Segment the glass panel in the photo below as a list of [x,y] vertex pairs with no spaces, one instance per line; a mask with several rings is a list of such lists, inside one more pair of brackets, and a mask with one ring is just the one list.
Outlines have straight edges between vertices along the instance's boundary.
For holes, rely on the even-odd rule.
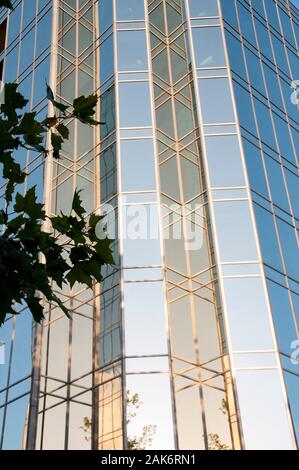
[[[131,417],[128,424],[128,447],[134,449],[133,444],[144,435],[145,427],[147,427],[146,436],[151,438],[138,448],[147,449],[151,448],[157,450],[174,449],[174,442],[171,403],[170,382],[169,375],[155,374],[133,376],[127,375],[126,381],[128,397],[127,404],[127,416]],[[140,404],[138,409],[129,398],[135,396]]]
[[132,71],[145,70],[148,68],[147,57],[147,52],[146,35],[145,31],[126,31],[124,32],[120,32],[117,34],[118,40],[118,67],[119,71]]
[[243,146],[248,175],[251,188],[259,193],[269,199],[269,197],[262,157],[261,151],[256,147],[247,141],[248,140],[243,139]]
[[237,368],[256,368],[277,367],[277,357],[275,353],[256,353],[254,354],[234,354],[233,357],[234,366]]
[[253,134],[256,134],[256,126],[253,112],[251,99],[249,93],[242,87],[238,84],[234,82],[234,89],[236,100],[237,109],[240,125],[244,127],[245,129]]
[[[176,414],[178,425],[178,430],[179,448],[186,450],[205,450],[204,435],[201,407],[199,401],[200,397],[198,387],[193,387],[182,390],[176,393]],[[185,381],[190,385],[191,385],[191,381]]]
[[135,205],[125,206],[123,209],[123,225],[124,229],[123,238],[123,259],[124,267],[134,267],[141,266],[146,267],[158,265],[161,265],[161,252],[159,228],[159,215],[157,205],[146,205]]
[[226,63],[223,44],[223,40],[221,30],[219,27],[206,27],[202,28],[193,28],[193,39],[196,64],[197,67],[202,67],[206,68],[213,67],[225,67]]
[[287,385],[288,395],[292,415],[295,431],[297,436],[297,441],[299,441],[299,402],[298,398],[299,382],[299,377],[295,375],[289,373],[285,373],[286,387]]
[[272,214],[261,207],[255,204],[254,206],[257,225],[258,226],[260,242],[262,251],[263,261],[281,271],[283,270],[280,253],[274,221]]
[[125,321],[125,333],[126,355],[145,355],[162,354],[167,353],[166,324],[163,284],[160,282],[148,282],[146,283],[133,283],[125,284],[124,291]]
[[215,217],[216,221],[216,228],[218,236],[218,241],[220,258],[222,262],[245,261],[258,261],[258,254],[250,211],[248,203],[244,201],[237,201],[235,202],[218,202],[214,204]]
[[238,393],[238,398],[246,447],[247,450],[271,450],[276,449],[285,450],[289,450],[293,449],[292,441],[284,398],[281,387],[280,375],[277,370],[255,370],[250,371],[238,371],[236,375],[236,382]]
[[8,405],[5,423],[4,436],[2,450],[23,450],[23,439],[26,422],[27,413],[28,409],[29,396],[26,396]]
[[125,140],[121,142],[121,169],[122,191],[133,191],[152,190],[156,189],[155,163],[154,156],[154,149],[152,140]]
[[205,141],[210,180],[212,187],[222,187],[245,186],[244,174],[240,149],[239,142],[237,136],[219,136],[217,137],[207,137]]
[[296,280],[299,280],[299,258],[298,241],[297,241],[295,229],[290,225],[277,218],[278,229],[282,246],[283,254],[285,262],[288,275]]
[[112,23],[113,16],[112,5],[112,0],[99,0],[99,19],[100,33],[103,33]]
[[218,7],[217,0],[189,0],[189,5],[190,13],[191,17],[203,17],[218,16]]
[[133,82],[131,83],[120,83],[119,88],[120,114],[120,123],[121,127],[136,127],[151,126],[151,113],[150,92],[148,83],[138,82]]
[[116,16],[118,21],[129,20],[140,20],[144,19],[144,1],[142,0],[116,0]]
[[[32,319],[31,314],[28,310],[24,312],[18,317],[16,319],[14,335],[14,342],[12,358],[12,369],[10,375],[10,379],[11,383],[19,380],[23,378],[31,373],[32,363],[32,346],[31,342],[32,338]],[[8,354],[8,348],[9,344],[7,344],[7,356]]]
[[[99,446],[100,450],[121,450],[123,445],[122,438],[122,391],[121,387],[122,385],[121,379],[117,377],[113,380],[108,381],[99,387]],[[113,369],[105,369],[105,379],[113,376]],[[114,373],[118,371],[116,369]]]
[[[70,406],[69,429],[69,437],[68,450],[90,450],[92,442],[91,425],[91,406],[71,402]],[[77,399],[83,402],[85,396],[81,395]]]
[[280,351],[290,355],[291,349],[291,343],[297,339],[298,339],[296,328],[294,321],[293,313],[291,308],[289,295],[288,290],[274,283],[269,281],[268,286],[270,298],[272,309],[272,313],[276,330],[276,335]]
[[100,76],[101,84],[105,82],[114,72],[114,58],[113,51],[114,45],[113,36],[111,35],[101,44],[100,49]]
[[233,350],[238,351],[243,351],[273,349],[274,347],[264,288],[261,278],[242,278],[238,279],[224,279],[224,291],[229,325],[228,326]]
[[126,359],[126,372],[166,372],[169,370],[169,359],[167,355],[163,357],[147,357],[131,359]]
[[46,411],[45,416],[43,437],[43,441],[42,450],[63,450],[65,445],[65,429],[66,407],[66,403],[62,403],[61,405],[57,406]]
[[217,78],[213,79],[204,79],[198,80],[203,121],[205,123],[218,123],[235,122],[234,113],[232,105],[231,93],[228,80],[225,78]]

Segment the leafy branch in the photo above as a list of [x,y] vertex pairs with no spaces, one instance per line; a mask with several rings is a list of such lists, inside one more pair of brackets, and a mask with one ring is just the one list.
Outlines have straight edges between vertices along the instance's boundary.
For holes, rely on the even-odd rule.
[[0,8],[3,7],[13,10],[14,9],[11,1],[9,0],[0,0]]
[[[32,187],[23,195],[16,191],[18,185],[24,183],[27,175],[16,160],[20,148],[38,152],[46,158],[51,151],[54,159],[58,160],[64,142],[69,139],[69,131],[64,121],[74,118],[87,125],[95,126],[101,124],[94,119],[98,97],[94,95],[75,99],[71,108],[57,102],[51,89],[47,85],[47,96],[56,111],[54,116],[39,122],[35,112],[23,112],[28,102],[19,92],[16,84],[5,84],[5,102],[0,109],[0,162],[5,183],[3,207],[0,211],[0,223],[2,230],[0,237],[0,276],[1,280],[0,299],[0,325],[4,322],[7,314],[17,314],[19,305],[28,307],[37,323],[44,318],[43,298],[59,306],[68,317],[69,312],[55,292],[54,287],[71,289],[76,282],[92,287],[93,282],[102,281],[101,269],[104,264],[113,264],[111,249],[111,239],[97,240],[95,230],[102,217],[93,214],[88,218],[82,203],[80,192],[75,191],[70,214],[61,213],[53,217],[47,217],[43,204],[37,203],[36,187]],[[50,150],[45,144],[47,136],[50,136]],[[45,221],[48,221],[49,229],[45,230]]]

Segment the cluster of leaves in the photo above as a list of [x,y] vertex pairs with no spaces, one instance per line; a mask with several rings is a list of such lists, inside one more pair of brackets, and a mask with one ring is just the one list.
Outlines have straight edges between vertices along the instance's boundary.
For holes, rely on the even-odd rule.
[[8,8],[12,10],[13,8],[13,6],[11,0],[0,0],[0,8],[3,7],[4,7]]
[[217,451],[225,451],[232,450],[231,448],[221,441],[220,436],[217,434],[210,433],[208,436],[208,450]]
[[[2,201],[5,207],[0,210],[0,224],[2,228],[0,239],[0,277],[1,281],[0,302],[0,325],[4,322],[7,314],[17,314],[17,304],[26,305],[31,311],[35,321],[40,322],[44,316],[43,298],[59,305],[66,315],[70,314],[54,292],[54,286],[72,288],[77,281],[90,287],[94,281],[101,282],[101,269],[104,264],[112,264],[111,241],[107,239],[98,240],[95,233],[96,226],[102,218],[94,214],[87,218],[79,192],[75,191],[71,214],[62,214],[48,218],[43,205],[37,202],[36,187],[31,188],[23,195],[17,192],[17,186],[23,183],[27,175],[16,160],[18,152],[21,148],[40,153],[47,157],[49,150],[45,147],[46,136],[51,136],[51,148],[54,159],[60,159],[60,151],[65,140],[69,138],[68,128],[64,124],[64,120],[74,118],[88,125],[100,125],[94,118],[98,96],[80,97],[74,100],[72,108],[55,101],[52,90],[47,86],[48,97],[59,114],[39,122],[34,112],[22,112],[28,103],[18,91],[16,84],[5,84],[5,102],[0,109],[0,161],[3,178],[6,182]],[[49,227],[45,230],[46,219]]]
[[[142,429],[140,436],[128,436],[127,444],[128,450],[145,450],[150,448],[156,435],[157,429],[157,425],[145,425]],[[143,404],[138,393],[131,393],[130,390],[127,390],[126,404],[127,406],[127,425],[131,424],[135,418],[138,414],[138,410],[142,407]]]

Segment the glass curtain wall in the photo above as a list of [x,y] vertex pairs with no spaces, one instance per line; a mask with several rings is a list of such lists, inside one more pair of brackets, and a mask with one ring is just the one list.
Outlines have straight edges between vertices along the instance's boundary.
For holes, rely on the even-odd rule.
[[[183,1],[148,1],[149,20],[156,127],[156,145],[159,170],[165,257],[165,280],[167,288],[167,295],[170,341],[170,348],[176,417],[176,430],[178,437],[178,447],[182,449],[211,449],[217,436],[223,446],[230,449],[239,447],[239,443],[226,343],[223,327],[216,266],[210,231],[210,218],[206,186],[201,156],[197,113],[195,107],[193,75],[189,57],[189,42]],[[179,231],[181,236],[176,236]]]
[[[265,2],[225,2],[188,0],[187,5],[188,26],[192,42],[191,51],[193,67],[197,77],[196,96],[200,118],[203,153],[205,162],[209,196],[224,305],[224,313],[243,436],[243,444],[246,449],[296,448],[295,439],[281,368],[281,358],[278,353],[278,335],[274,332],[275,308],[281,321],[286,312],[279,306],[277,298],[273,309],[264,266],[262,245],[268,245],[268,251],[279,257],[279,250],[269,245],[273,238],[258,233],[258,221],[255,213],[249,179],[261,182],[265,169],[261,151],[270,153],[269,163],[273,169],[272,185],[283,198],[283,193],[278,180],[279,174],[284,182],[279,162],[273,160],[274,131],[272,127],[272,117],[269,110],[270,104],[259,92],[256,100],[257,112],[253,112],[254,97],[248,93],[254,85],[254,80],[262,85],[258,72],[263,56],[266,66],[270,64],[271,52],[270,47],[269,24],[261,17]],[[238,33],[241,29],[241,24],[245,35],[251,34],[266,48],[268,44],[270,49],[253,51],[253,46],[248,48],[247,69],[245,65],[244,48]],[[295,316],[290,303],[291,297],[286,290],[285,302],[292,319],[287,328],[294,325]],[[249,144],[248,139],[256,144],[259,137],[256,125],[263,129],[266,141],[260,141],[257,146]],[[236,14],[237,3],[239,11],[248,11],[247,21],[238,21]],[[287,228],[294,237],[294,258],[299,254],[295,232]],[[246,157],[260,167],[251,172]],[[291,134],[289,138],[282,140],[291,147]],[[277,9],[276,3],[271,0],[272,7],[272,11]],[[259,32],[254,36],[254,21]],[[293,332],[292,340],[297,339],[297,332]],[[286,244],[289,236],[284,235],[283,240]],[[296,114],[292,107],[291,116]],[[235,73],[232,77],[230,66]],[[271,225],[267,224],[267,229],[271,230]],[[286,122],[285,131],[289,132]]]
[[19,82],[21,92],[30,99],[26,110],[35,110],[42,119],[49,111],[44,89],[46,79],[62,103],[70,105],[75,97],[96,92],[100,98],[96,117],[104,124],[95,129],[69,120],[70,139],[63,148],[61,161],[44,163],[42,156],[23,151],[17,155],[28,175],[22,191],[36,184],[39,199],[44,201],[49,215],[69,211],[74,188],[82,189],[83,202],[89,213],[97,211],[107,214],[105,229],[115,238],[114,249],[115,266],[105,268],[103,282],[88,290],[77,284],[71,291],[56,291],[73,315],[70,322],[58,308],[49,307],[44,325],[33,332],[30,312],[8,319],[0,332],[0,340],[5,342],[6,363],[0,367],[0,449],[219,449],[293,449],[298,447],[299,419],[298,402],[299,378],[298,367],[292,360],[292,344],[299,338],[298,188],[299,132],[298,107],[291,98],[298,72],[299,11],[287,0],[15,0],[12,13],[0,12],[0,79]]
[[225,34],[235,95],[243,149],[261,250],[261,254],[277,341],[292,418],[298,442],[299,434],[299,411],[298,406],[299,374],[298,367],[291,358],[293,350],[292,346],[298,338],[299,327],[299,296],[298,206],[299,116],[298,107],[292,98],[292,84],[299,76],[298,50],[299,38],[299,21],[298,10],[289,2],[260,1],[242,2],[230,2],[222,1],[222,11],[224,20]]

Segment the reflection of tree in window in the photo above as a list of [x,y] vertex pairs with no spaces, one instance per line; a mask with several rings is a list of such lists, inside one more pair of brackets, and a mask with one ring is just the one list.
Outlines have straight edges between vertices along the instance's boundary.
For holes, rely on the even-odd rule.
[[[156,425],[145,425],[142,430],[142,434],[139,436],[128,436],[127,445],[128,450],[145,450],[150,448],[156,433]],[[131,423],[138,414],[138,410],[142,405],[142,403],[138,394],[139,393],[131,393],[128,389],[126,403],[127,407],[127,426]],[[83,417],[83,425],[79,427],[84,431],[84,440],[88,442],[92,441],[91,440],[91,436],[92,422],[88,417]]]
[[[142,433],[139,437],[135,436],[128,436],[127,446],[129,450],[145,450],[150,448],[156,433],[156,425],[145,425],[142,430]],[[127,394],[127,425],[131,423],[134,419],[138,413],[138,409],[142,406],[142,403],[138,394],[139,393],[132,394],[128,389]]]
[[[208,436],[208,450],[220,451],[221,450],[232,450],[228,445],[222,442],[220,436],[217,434],[213,433],[209,433]],[[225,415],[227,415],[228,411],[228,404],[226,400],[222,399],[220,408],[218,409]]]

